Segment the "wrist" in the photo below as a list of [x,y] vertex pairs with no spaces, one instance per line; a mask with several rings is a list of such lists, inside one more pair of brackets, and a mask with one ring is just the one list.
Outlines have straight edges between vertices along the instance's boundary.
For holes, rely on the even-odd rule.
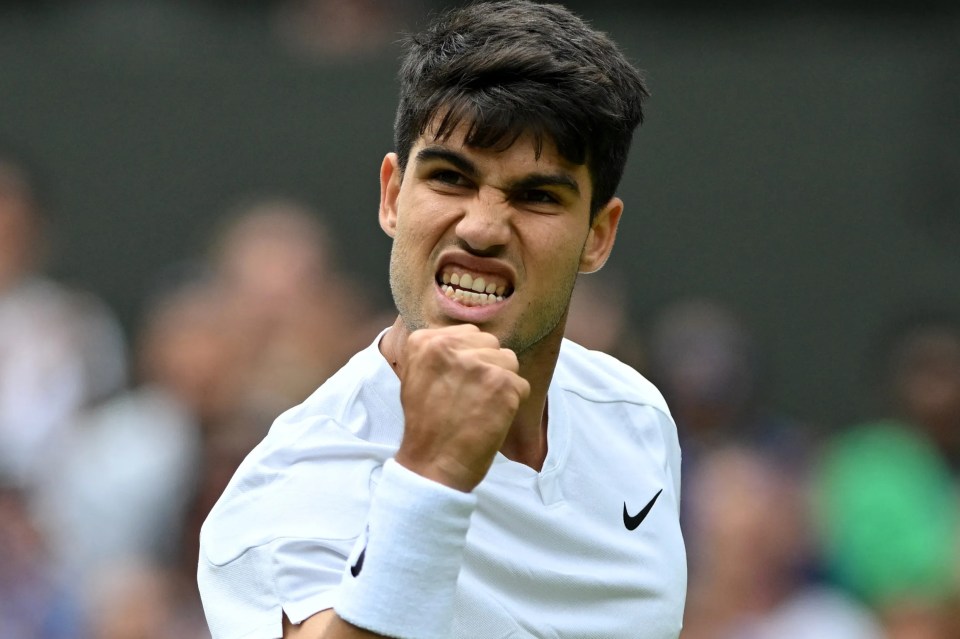
[[352,624],[387,636],[408,639],[447,639],[452,623],[457,582],[471,516],[476,504],[476,496],[428,479],[392,460],[387,460],[372,499],[365,533],[358,541],[348,560],[335,609],[340,617]]
[[475,473],[453,459],[446,457],[439,457],[427,462],[422,462],[400,450],[395,457],[396,462],[405,469],[427,480],[464,493],[471,493],[483,476],[477,477]]

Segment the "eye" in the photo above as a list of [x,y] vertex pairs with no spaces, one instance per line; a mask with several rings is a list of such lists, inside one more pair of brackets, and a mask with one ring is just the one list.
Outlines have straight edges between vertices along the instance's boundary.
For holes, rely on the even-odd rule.
[[448,169],[440,169],[429,173],[429,180],[452,186],[467,186],[470,184],[469,180],[460,173],[454,170]]
[[554,194],[549,191],[538,189],[531,189],[529,190],[521,191],[517,196],[518,200],[529,203],[550,204],[558,204],[560,201]]

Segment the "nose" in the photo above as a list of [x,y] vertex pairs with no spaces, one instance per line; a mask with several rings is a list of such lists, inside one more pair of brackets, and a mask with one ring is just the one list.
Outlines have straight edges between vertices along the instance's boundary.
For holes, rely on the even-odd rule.
[[510,237],[510,227],[511,207],[501,192],[491,188],[481,188],[465,206],[463,215],[456,225],[456,235],[473,252],[488,254],[506,245]]

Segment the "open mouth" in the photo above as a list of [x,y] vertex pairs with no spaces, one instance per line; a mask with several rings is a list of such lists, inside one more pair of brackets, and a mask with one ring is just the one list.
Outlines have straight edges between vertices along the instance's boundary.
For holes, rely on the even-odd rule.
[[445,267],[437,276],[437,284],[447,297],[465,306],[486,306],[502,302],[512,294],[513,289],[509,282],[497,275],[473,273],[459,267]]

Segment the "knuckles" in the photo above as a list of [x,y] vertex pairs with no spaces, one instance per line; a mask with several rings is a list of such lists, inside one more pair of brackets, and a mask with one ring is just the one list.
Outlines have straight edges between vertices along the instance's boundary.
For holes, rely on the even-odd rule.
[[421,329],[413,332],[408,336],[406,346],[408,357],[415,360],[422,359],[446,359],[452,361],[461,360],[464,353],[474,349],[500,349],[499,341],[494,335],[480,331],[476,326],[467,324],[434,329]]
[[498,338],[471,325],[459,325],[435,329],[424,329],[410,333],[405,346],[406,364],[401,370],[401,394],[406,420],[403,439],[397,459],[403,458],[407,466],[450,486],[471,491],[486,473],[521,404],[530,394],[530,383],[519,375],[519,361],[514,351],[501,348]]
[[519,363],[515,352],[500,347],[499,341],[494,335],[483,332],[474,325],[465,324],[435,329],[423,329],[413,332],[408,336],[406,345],[408,366],[403,376],[424,379],[420,376],[426,371],[430,371],[429,376],[451,389],[458,387],[471,386],[481,391],[486,400],[492,400],[514,412],[529,393],[529,383],[519,375]]

